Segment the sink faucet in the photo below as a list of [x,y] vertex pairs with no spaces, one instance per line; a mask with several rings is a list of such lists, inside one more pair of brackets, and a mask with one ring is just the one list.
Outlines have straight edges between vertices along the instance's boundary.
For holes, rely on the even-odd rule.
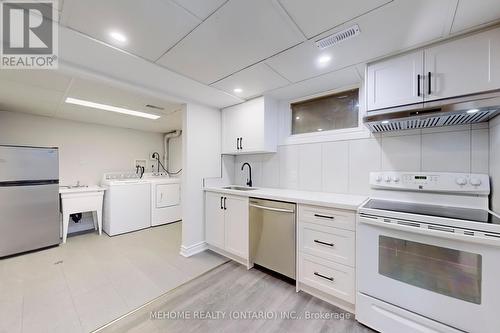
[[241,169],[243,172],[245,165],[248,166],[249,172],[249,178],[247,178],[247,181],[246,185],[250,187],[252,187],[252,178],[251,165],[248,163],[246,162],[242,165]]

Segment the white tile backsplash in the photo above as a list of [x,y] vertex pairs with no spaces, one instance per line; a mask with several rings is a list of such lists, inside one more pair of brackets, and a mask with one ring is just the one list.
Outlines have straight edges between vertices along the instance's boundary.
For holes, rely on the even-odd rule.
[[299,146],[299,183],[298,188],[311,191],[322,191],[322,145],[318,144],[306,144]]
[[381,169],[389,171],[420,171],[421,165],[421,135],[407,135],[403,136],[382,137],[382,160]]
[[370,190],[369,181],[369,173],[375,171],[379,171],[381,167],[381,152],[380,139],[365,139],[361,140],[354,140],[349,142],[349,193],[358,194],[369,194]]
[[280,172],[280,188],[294,189],[298,189],[299,181],[298,177],[299,159],[299,145],[291,145],[289,146],[280,146],[278,150],[279,156]]
[[[410,131],[393,132],[377,136],[373,138],[297,145],[279,146],[277,154],[246,155],[236,157],[235,180],[237,184],[245,184],[246,176],[240,170],[241,164],[247,161],[252,165],[254,182],[254,186],[296,189],[339,193],[370,194],[368,179],[369,172],[383,170],[456,172],[493,173],[492,168],[500,168],[500,153],[496,152],[493,145],[500,146],[500,126],[497,125],[497,132],[490,134],[491,130],[484,124],[480,126],[458,126]],[[500,171],[497,171],[497,187],[500,194]],[[490,156],[497,156],[498,163],[490,162]],[[500,195],[497,195],[497,206],[500,210]]]
[[337,142],[331,142],[322,144],[322,165],[323,163],[322,172],[323,184],[322,191],[327,192],[332,192],[345,193],[349,192],[349,141],[339,141]]
[[482,173],[489,174],[489,129],[481,129],[479,130],[471,130],[471,173]]
[[470,143],[471,139],[470,131],[459,131],[455,132],[440,132],[422,135],[422,171],[460,172],[469,172],[471,155]]

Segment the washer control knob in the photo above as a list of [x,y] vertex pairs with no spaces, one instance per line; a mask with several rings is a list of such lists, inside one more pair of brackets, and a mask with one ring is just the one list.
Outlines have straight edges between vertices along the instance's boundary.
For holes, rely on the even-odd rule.
[[376,183],[377,182],[381,182],[382,180],[382,176],[381,175],[377,175],[375,178]]
[[394,182],[399,183],[400,179],[398,176],[394,176],[392,179]]
[[479,178],[471,178],[470,180],[470,184],[474,186],[480,186],[482,182],[481,181]]
[[386,176],[385,178],[385,182],[389,183],[391,181],[391,177],[390,176]]
[[460,185],[461,186],[466,185],[467,183],[467,179],[463,177],[458,177],[456,180],[456,184]]

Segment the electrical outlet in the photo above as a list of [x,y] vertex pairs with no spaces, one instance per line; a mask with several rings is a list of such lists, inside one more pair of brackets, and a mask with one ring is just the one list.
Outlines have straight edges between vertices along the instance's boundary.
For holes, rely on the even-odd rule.
[[152,161],[156,161],[155,154],[154,150],[153,152],[152,150],[149,154],[149,159]]

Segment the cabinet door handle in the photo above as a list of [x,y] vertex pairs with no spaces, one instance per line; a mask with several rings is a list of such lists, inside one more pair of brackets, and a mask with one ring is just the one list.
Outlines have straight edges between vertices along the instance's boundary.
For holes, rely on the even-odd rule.
[[226,210],[227,209],[226,206],[226,199],[228,198],[224,197],[224,208],[222,209]]
[[332,247],[334,247],[334,243],[329,243],[318,240],[315,239],[314,242],[320,244]]
[[334,217],[333,216],[329,216],[318,214],[314,214],[315,217],[330,219],[332,219],[333,221]]
[[329,277],[321,274],[317,272],[314,272],[314,276],[315,275],[324,279],[328,280],[332,282],[334,281],[334,278],[333,277]]
[[237,150],[241,149],[239,147],[239,138],[237,138]]
[[417,96],[420,97],[421,95],[420,90],[420,86],[421,76],[419,73],[417,76]]
[[220,209],[221,209],[225,208],[223,206],[223,197],[220,197]]
[[431,72],[428,72],[428,95],[431,95],[432,91],[431,86]]
[[242,145],[242,141],[243,139],[241,136],[240,141],[240,149],[243,149]]

